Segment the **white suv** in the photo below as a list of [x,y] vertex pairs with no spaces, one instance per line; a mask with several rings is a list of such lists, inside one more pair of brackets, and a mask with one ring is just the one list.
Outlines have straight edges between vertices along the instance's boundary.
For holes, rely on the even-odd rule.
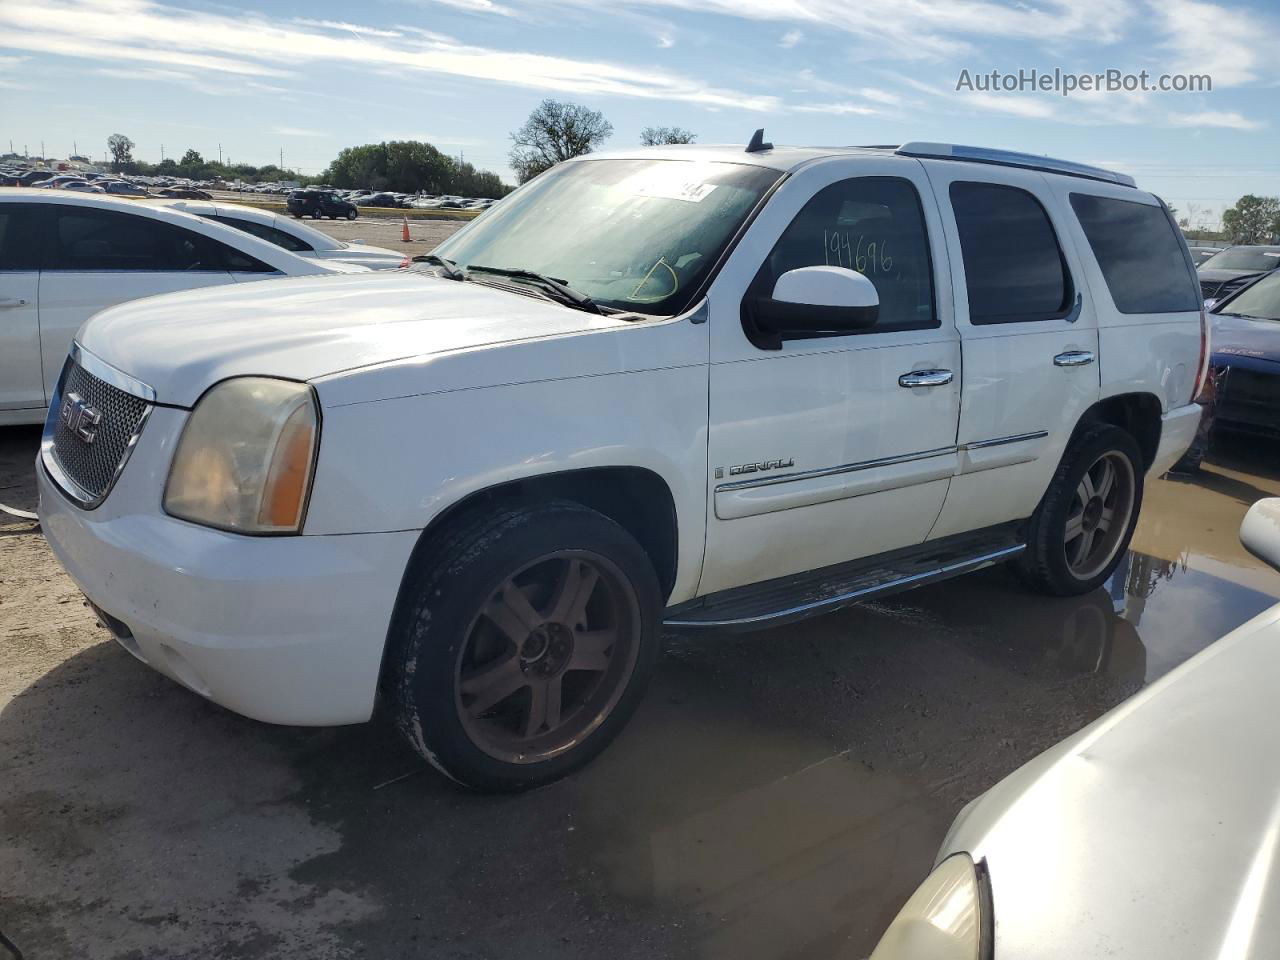
[[758,133],[749,147],[672,147],[578,158],[539,176],[409,270],[315,281],[287,280],[160,298],[106,310],[85,327],[64,370],[39,459],[42,523],[53,548],[120,642],[152,667],[241,714],[287,725],[367,721],[379,690],[412,746],[451,777],[484,789],[515,789],[557,778],[601,751],[633,712],[658,651],[660,629],[767,627],[1009,559],[1032,587],[1059,595],[1094,590],[1112,571],[1136,523],[1145,475],[1169,469],[1193,439],[1207,349],[1194,268],[1164,204],[1119,174],[1040,157],[920,142],[895,148],[773,149]]

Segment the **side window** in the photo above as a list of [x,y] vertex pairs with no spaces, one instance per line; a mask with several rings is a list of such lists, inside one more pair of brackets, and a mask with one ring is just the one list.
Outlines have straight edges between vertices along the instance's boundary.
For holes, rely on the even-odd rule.
[[146,217],[84,207],[70,207],[58,206],[56,212],[52,254],[46,269],[77,271],[119,270],[142,271],[158,271],[170,269],[164,224]]
[[34,205],[6,203],[0,205],[0,271],[31,271],[39,268],[39,239],[36,226],[37,213]]
[[275,268],[259,260],[252,256],[214,239],[201,236],[200,238],[209,250],[210,261],[217,265],[210,268],[245,273],[269,273],[278,272]]
[[1070,200],[1118,310],[1124,314],[1196,311],[1200,308],[1199,284],[1188,262],[1184,244],[1163,206],[1072,192]]
[[971,323],[979,325],[1056,319],[1068,314],[1075,291],[1054,230],[1042,205],[1032,194],[1019,188],[997,184],[957,181],[950,186],[950,198],[958,230],[966,279]]
[[843,267],[863,273],[876,287],[880,304],[877,324],[859,334],[934,328],[940,325],[935,308],[931,257],[921,203],[913,183],[898,177],[861,177],[830,184],[811,198],[784,231],[750,285],[746,299],[770,295],[778,278],[784,273],[801,267],[826,265]]
[[206,218],[238,229],[293,252],[312,251],[313,247],[305,241],[286,232],[264,224],[228,216],[219,215]]

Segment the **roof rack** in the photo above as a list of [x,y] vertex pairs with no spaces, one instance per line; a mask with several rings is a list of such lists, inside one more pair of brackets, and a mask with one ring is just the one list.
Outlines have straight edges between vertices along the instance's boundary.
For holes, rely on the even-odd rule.
[[989,148],[928,142],[909,142],[898,147],[895,152],[900,155],[924,158],[958,160],[1024,168],[1106,182],[1136,188],[1136,181],[1131,176],[1088,165],[1031,154]]

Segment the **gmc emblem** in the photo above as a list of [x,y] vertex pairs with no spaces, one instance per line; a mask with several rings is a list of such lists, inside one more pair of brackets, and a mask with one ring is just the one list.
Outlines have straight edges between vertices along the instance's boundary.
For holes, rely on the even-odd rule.
[[66,395],[60,407],[59,417],[64,426],[86,444],[92,444],[96,437],[96,428],[102,419],[100,411],[86,403],[82,397],[73,392]]

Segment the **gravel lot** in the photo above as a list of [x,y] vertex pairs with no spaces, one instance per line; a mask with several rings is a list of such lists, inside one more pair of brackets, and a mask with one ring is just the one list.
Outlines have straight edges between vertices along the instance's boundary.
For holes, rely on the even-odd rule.
[[[595,764],[566,781],[517,798],[467,794],[428,769],[397,742],[385,718],[357,728],[297,729],[268,726],[233,715],[145,668],[99,629],[33,523],[0,514],[0,928],[33,960],[269,958],[792,958],[862,958],[927,868],[958,808],[1012,769],[1280,598],[1280,578],[1241,549],[1235,533],[1249,503],[1280,491],[1277,455],[1237,445],[1224,450],[1196,481],[1150,481],[1135,547],[1107,589],[1066,601],[1028,595],[1000,568],[797,625],[754,634],[691,639],[670,635],[653,685],[634,722]],[[0,428],[0,502],[31,509],[38,429]],[[370,221],[324,226],[340,236],[392,246],[398,225]],[[425,253],[441,237],[413,223],[414,250]]]
[[340,240],[366,243],[402,251],[411,257],[428,253],[437,245],[466,224],[462,221],[444,220],[421,220],[409,222],[411,241],[407,244],[402,241],[403,221],[369,217],[352,222],[346,221],[305,221]]

